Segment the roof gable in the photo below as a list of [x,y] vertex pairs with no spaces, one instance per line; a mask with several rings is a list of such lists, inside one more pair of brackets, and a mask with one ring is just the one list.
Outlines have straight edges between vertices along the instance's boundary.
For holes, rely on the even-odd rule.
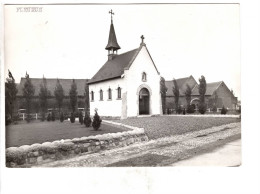
[[145,47],[156,70],[158,74],[159,74],[158,70],[154,63],[148,50],[146,47],[145,43],[141,44],[139,48],[132,50],[122,54],[113,56],[113,59],[107,61],[91,79],[88,83],[90,84],[98,82],[100,82],[112,79],[119,78],[123,75],[124,71],[129,69],[139,53],[143,46],[144,47]]
[[113,59],[107,61],[92,78],[89,82],[89,84],[107,80],[121,77],[121,76],[124,72],[124,68],[128,66],[131,61],[137,54],[139,49],[135,49],[119,55],[115,55],[113,58]]
[[[222,83],[225,83],[222,81],[220,81],[218,82],[207,83],[206,86],[206,91],[205,95],[213,95],[213,94],[218,88]],[[197,85],[193,88],[192,93],[192,95],[200,95],[199,92],[199,85]]]
[[160,74],[151,56],[148,49],[147,50],[146,44],[142,43],[141,44],[136,55],[134,57],[130,62],[126,68],[124,69],[128,70],[129,70],[129,69],[133,63],[139,53],[143,47],[145,48],[149,56],[149,57],[151,60],[154,66],[154,68],[155,68],[157,73]]
[[[176,79],[177,84],[179,88],[180,96],[184,96],[185,94],[186,86],[187,84],[191,87],[191,91],[193,89],[196,84],[197,86],[197,83],[195,79],[194,79],[192,75],[191,76],[183,78]],[[171,81],[165,81],[165,84],[168,89],[167,92],[167,96],[174,96],[173,91],[174,83],[173,85],[173,80],[169,80]],[[195,82],[193,84],[189,83],[189,81]]]

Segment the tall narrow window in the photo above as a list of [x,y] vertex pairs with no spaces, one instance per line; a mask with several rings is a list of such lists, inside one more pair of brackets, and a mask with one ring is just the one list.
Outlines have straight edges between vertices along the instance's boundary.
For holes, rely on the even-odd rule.
[[94,101],[94,93],[95,92],[91,91],[91,101]]
[[145,72],[143,72],[142,75],[142,80],[143,82],[147,81],[147,76]]
[[119,91],[117,91],[118,95],[118,97],[116,98],[121,99],[121,88],[119,86],[117,90]]
[[100,93],[100,99],[102,102],[103,98],[103,90],[101,88]]
[[111,100],[112,98],[112,91],[110,87],[108,90],[108,99]]

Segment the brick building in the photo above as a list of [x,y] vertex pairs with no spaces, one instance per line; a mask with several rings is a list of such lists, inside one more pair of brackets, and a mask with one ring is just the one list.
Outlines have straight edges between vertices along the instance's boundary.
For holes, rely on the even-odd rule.
[[[205,103],[207,104],[207,108],[212,108],[213,106],[214,100],[212,99],[216,98],[217,100],[216,107],[220,109],[224,105],[226,108],[231,109],[236,109],[237,107],[237,99],[231,91],[226,85],[223,80],[218,82],[208,83],[207,82],[207,86],[205,96]],[[194,104],[196,107],[199,102],[199,86],[193,76],[189,76],[184,78],[176,79],[177,84],[179,88],[179,103],[182,107],[186,107],[187,105],[186,99],[185,97],[185,93],[187,86],[188,85],[189,85],[192,91],[191,98],[191,104]],[[174,100],[173,88],[174,86],[172,79],[171,81],[165,81],[165,84],[167,88],[166,99],[166,108],[171,109],[175,109]]]

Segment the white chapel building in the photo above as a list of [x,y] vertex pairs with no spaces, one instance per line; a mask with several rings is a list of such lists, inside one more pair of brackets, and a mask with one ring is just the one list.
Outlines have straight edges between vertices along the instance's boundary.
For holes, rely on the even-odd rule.
[[99,115],[106,117],[119,117],[122,119],[130,117],[135,117],[141,115],[161,115],[162,113],[161,97],[160,92],[160,74],[154,63],[150,54],[143,40],[143,36],[141,37],[142,41],[139,47],[133,50],[120,54],[117,53],[120,47],[117,41],[112,18],[112,11],[111,14],[111,22],[108,43],[105,49],[108,50],[108,60],[92,78],[88,83],[89,84],[90,100],[90,115],[94,115],[96,108]]

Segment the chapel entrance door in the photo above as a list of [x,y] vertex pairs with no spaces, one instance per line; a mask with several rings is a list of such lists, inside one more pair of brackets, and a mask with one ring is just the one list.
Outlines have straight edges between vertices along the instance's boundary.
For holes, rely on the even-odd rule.
[[148,89],[144,88],[142,88],[139,93],[139,115],[149,115],[150,113],[149,111],[150,97]]

